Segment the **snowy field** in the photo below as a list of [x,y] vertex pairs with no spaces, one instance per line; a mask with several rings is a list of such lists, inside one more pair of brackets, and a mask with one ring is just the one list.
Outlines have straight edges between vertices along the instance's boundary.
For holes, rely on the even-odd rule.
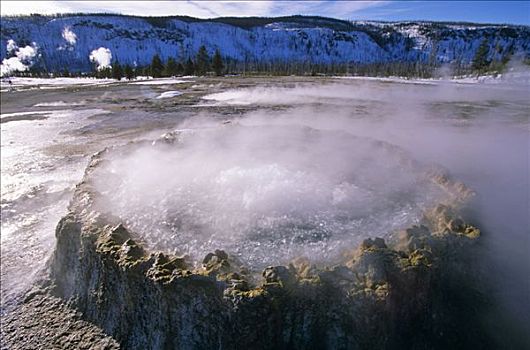
[[117,81],[113,79],[78,78],[69,78],[65,77],[57,78],[25,78],[16,77],[12,78],[2,78],[0,81],[0,85],[2,92],[7,92],[8,89],[25,88],[52,89],[63,88],[69,86],[80,86],[101,85],[105,85],[114,83]]
[[13,89],[28,88],[51,89],[63,88],[71,86],[80,86],[103,85],[122,83],[126,82],[133,85],[169,85],[193,82],[193,76],[185,77],[176,79],[174,78],[162,78],[154,79],[151,77],[140,76],[131,81],[111,79],[100,79],[84,77],[72,78],[65,77],[53,78],[32,78],[18,77],[4,78],[0,79],[0,87],[3,93]]

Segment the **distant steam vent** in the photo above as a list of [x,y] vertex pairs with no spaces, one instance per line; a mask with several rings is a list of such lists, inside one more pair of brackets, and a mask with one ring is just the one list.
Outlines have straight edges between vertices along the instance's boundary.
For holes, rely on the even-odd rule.
[[91,62],[94,62],[96,65],[96,69],[98,70],[102,70],[111,66],[112,56],[112,54],[110,50],[106,48],[102,47],[98,49],[94,50],[91,52],[89,57]]
[[0,76],[5,76],[9,75],[14,72],[19,71],[27,71],[34,64],[34,60],[38,53],[38,45],[34,42],[29,45],[23,47],[19,47],[13,39],[8,40],[6,45],[7,57],[3,59],[0,68]]

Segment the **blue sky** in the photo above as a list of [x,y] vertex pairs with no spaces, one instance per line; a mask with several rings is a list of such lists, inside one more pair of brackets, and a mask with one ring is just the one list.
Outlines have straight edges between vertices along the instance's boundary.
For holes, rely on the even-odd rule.
[[338,1],[334,0],[320,1],[7,1],[1,0],[0,11],[2,15],[38,13],[44,14],[72,12],[112,12],[125,14],[158,16],[167,15],[185,15],[204,18],[224,16],[279,16],[296,14],[311,15],[316,15],[355,20],[369,19],[376,20],[433,20],[523,24],[530,25],[530,3],[526,1]]

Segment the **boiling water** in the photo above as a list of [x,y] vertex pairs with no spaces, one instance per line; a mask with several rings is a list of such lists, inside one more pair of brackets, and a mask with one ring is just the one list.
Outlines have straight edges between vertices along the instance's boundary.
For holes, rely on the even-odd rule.
[[223,249],[253,267],[260,268],[267,265],[284,263],[299,256],[305,256],[316,262],[331,262],[344,250],[351,249],[365,237],[384,236],[418,222],[423,210],[443,198],[442,191],[432,184],[417,165],[398,149],[383,143],[338,131],[324,131],[296,125],[274,126],[253,126],[227,125],[181,132],[176,143],[167,145],[149,145],[121,154],[110,155],[110,161],[93,174],[97,189],[102,195],[98,202],[98,209],[121,218],[127,227],[142,237],[151,248],[189,255],[197,260],[216,249]]

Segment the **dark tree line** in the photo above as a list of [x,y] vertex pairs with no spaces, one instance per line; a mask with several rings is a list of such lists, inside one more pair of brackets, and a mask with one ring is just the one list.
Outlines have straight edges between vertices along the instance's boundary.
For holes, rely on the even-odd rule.
[[[113,78],[119,80],[124,78],[130,80],[140,76],[151,76],[155,78],[188,75],[213,75],[220,76],[226,74],[259,75],[347,75],[370,76],[395,76],[415,78],[428,78],[440,76],[440,72],[445,70],[454,75],[498,73],[505,69],[513,54],[513,48],[504,48],[499,45],[494,48],[488,40],[484,39],[476,51],[471,63],[467,64],[461,59],[451,63],[442,65],[436,60],[436,48],[427,59],[423,60],[379,62],[364,64],[352,62],[348,63],[332,63],[326,64],[292,60],[261,61],[257,59],[251,59],[237,60],[222,56],[218,48],[211,58],[205,46],[201,46],[194,56],[189,56],[181,61],[171,56],[165,61],[156,53],[152,58],[150,64],[143,66],[132,66],[128,64],[122,66],[118,60],[113,61],[112,66],[97,70],[95,66],[92,72],[88,76],[92,76],[99,78]],[[51,76],[48,71],[33,67],[29,71],[14,73],[19,76]],[[54,76],[87,76],[86,72],[70,72],[66,69],[52,74]],[[522,62],[529,64],[528,60]]]
[[98,78],[113,78],[119,80],[123,78],[130,80],[138,76],[151,76],[155,78],[176,76],[183,75],[201,75],[214,74],[218,76],[225,74],[225,66],[224,61],[219,50],[216,50],[212,58],[210,58],[205,46],[201,46],[194,58],[190,57],[184,62],[180,62],[170,56],[165,63],[157,53],[153,56],[149,65],[138,67],[133,67],[129,65],[121,66],[118,60],[113,62],[111,67],[106,68],[94,71],[94,76]]

